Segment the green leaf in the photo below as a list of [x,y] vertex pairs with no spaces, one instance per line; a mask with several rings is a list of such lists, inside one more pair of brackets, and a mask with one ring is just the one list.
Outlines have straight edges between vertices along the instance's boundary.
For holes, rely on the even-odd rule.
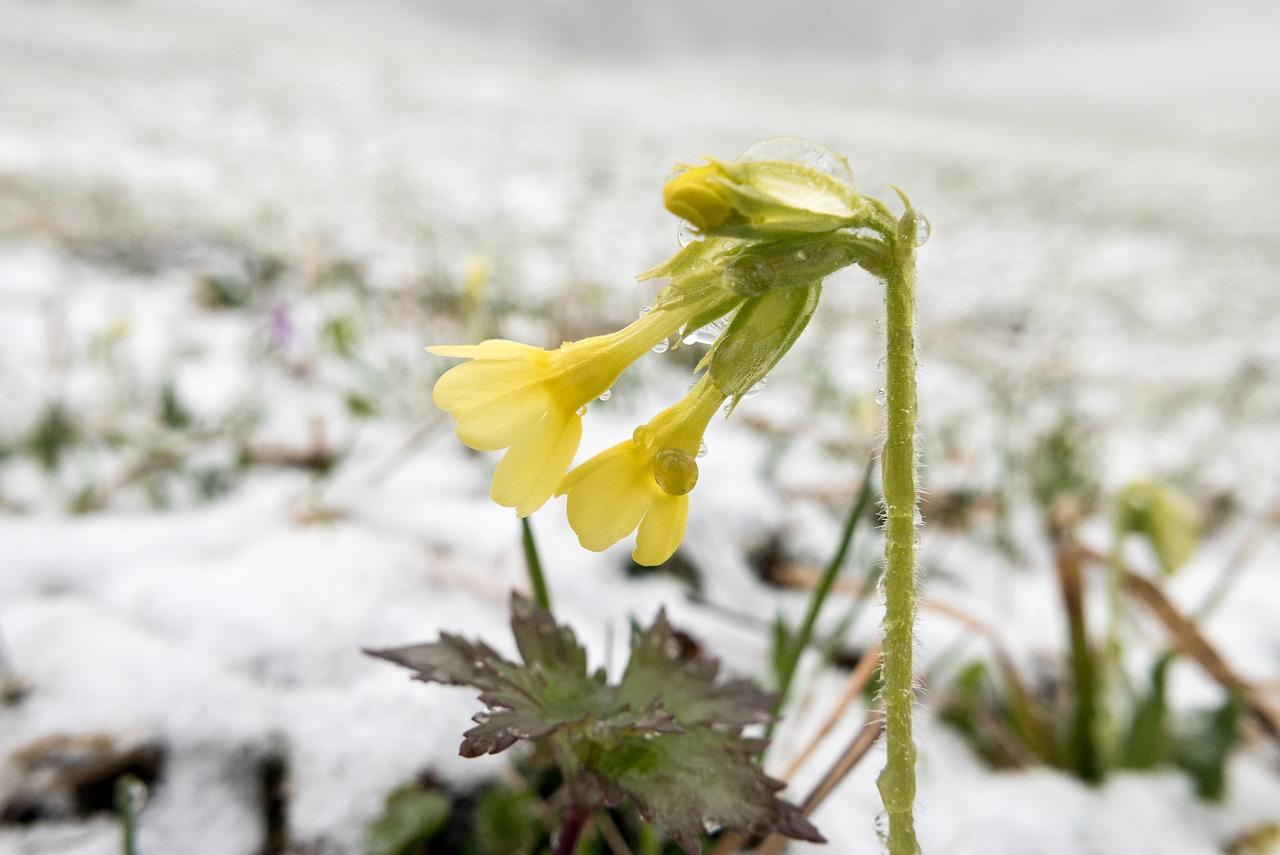
[[485,790],[476,807],[470,851],[477,855],[533,855],[540,840],[545,838],[546,830],[538,818],[538,800],[532,793],[525,791],[517,792],[496,784]]
[[1185,735],[1181,741],[1177,762],[1194,780],[1197,793],[1201,798],[1212,801],[1219,801],[1225,796],[1226,780],[1226,763],[1230,752],[1238,740],[1240,714],[1245,705],[1238,691],[1232,691],[1221,707],[1204,716],[1198,726]]
[[777,685],[781,686],[789,682],[791,676],[788,672],[792,667],[792,657],[791,653],[795,641],[795,637],[781,612],[775,616],[772,631],[771,664]]
[[436,791],[425,791],[411,785],[395,791],[387,799],[384,813],[368,827],[365,849],[366,855],[410,855],[445,827],[452,813],[452,805],[447,797]]
[[618,689],[618,702],[635,709],[649,708],[659,703],[680,725],[711,724],[734,728],[770,721],[777,697],[747,680],[737,679],[715,683],[719,667],[718,661],[705,657],[695,657],[682,662],[679,655],[680,644],[663,611],[661,610],[649,630],[633,630],[631,659]]
[[535,740],[553,735],[573,803],[590,810],[631,800],[644,817],[672,836],[689,852],[698,852],[701,832],[709,822],[750,835],[774,831],[807,841],[823,839],[795,807],[775,797],[782,785],[766,776],[754,760],[765,743],[741,736],[744,725],[769,721],[776,698],[746,680],[717,681],[718,663],[700,655],[686,656],[674,630],[661,611],[650,628],[633,630],[631,660],[619,685],[608,685],[603,670],[588,675],[585,652],[572,631],[520,594],[512,594],[512,629],[524,664],[512,663],[484,644],[445,634],[435,643],[368,652],[416,671],[415,680],[477,687],[488,710],[476,716],[477,726],[466,733],[460,751],[465,757],[500,752],[522,738]]
[[1152,769],[1167,759],[1170,746],[1167,725],[1167,678],[1169,666],[1175,658],[1175,653],[1166,653],[1158,659],[1152,669],[1150,690],[1139,704],[1134,713],[1128,739],[1122,750],[1120,764],[1125,768],[1140,770]]
[[525,662],[523,666],[509,661],[482,642],[474,643],[443,632],[439,642],[368,652],[416,671],[415,679],[452,685],[469,685],[481,690],[480,698],[491,710],[476,716],[477,726],[466,732],[459,753],[468,757],[499,753],[521,739],[539,738],[592,715],[605,716],[611,711],[613,692],[604,683],[603,673],[587,676],[585,653],[568,628],[557,626],[549,613],[537,609],[532,602],[517,594],[512,597],[512,629]]
[[689,853],[700,853],[700,838],[708,822],[733,830],[747,836],[776,832],[801,840],[824,842],[823,838],[794,805],[779,800],[775,793],[785,785],[766,776],[753,758],[762,747],[760,741],[741,738],[738,734],[694,726],[684,733],[652,738],[631,738],[607,753],[593,770],[604,781],[609,803],[616,803],[620,794],[632,799],[643,818],[659,827]]

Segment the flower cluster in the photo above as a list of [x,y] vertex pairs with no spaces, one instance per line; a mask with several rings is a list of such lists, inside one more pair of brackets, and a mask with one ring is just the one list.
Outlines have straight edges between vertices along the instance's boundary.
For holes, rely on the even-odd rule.
[[[433,402],[455,418],[458,439],[476,450],[507,450],[496,468],[491,491],[492,499],[526,517],[555,495],[566,495],[568,520],[585,548],[602,551],[639,528],[633,559],[644,565],[658,565],[673,555],[685,532],[690,494],[699,477],[695,457],[712,416],[727,402],[731,411],[745,393],[760,382],[798,338],[816,308],[825,276],[852,263],[874,270],[893,254],[899,224],[879,202],[857,195],[845,160],[827,149],[791,137],[757,143],[735,162],[709,159],[706,165],[682,169],[663,189],[665,207],[697,229],[698,236],[664,264],[640,276],[641,280],[669,278],[652,308],[626,329],[565,344],[552,351],[503,340],[489,340],[477,345],[429,347],[432,354],[469,360],[447,371],[434,387]],[[585,407],[611,387],[628,365],[674,335],[683,336],[715,322],[727,324],[697,369],[703,374],[685,398],[636,429],[632,437],[569,470],[580,441]]]

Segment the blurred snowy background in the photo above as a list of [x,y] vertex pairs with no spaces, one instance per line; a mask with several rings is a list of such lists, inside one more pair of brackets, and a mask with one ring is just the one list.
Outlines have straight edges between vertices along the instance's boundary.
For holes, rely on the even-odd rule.
[[[1031,679],[1061,670],[1066,634],[1043,517],[1025,475],[1046,446],[1063,450],[1099,497],[1141,477],[1172,481],[1194,498],[1210,522],[1205,545],[1167,591],[1188,612],[1226,591],[1202,629],[1243,677],[1274,693],[1280,673],[1280,156],[1280,14],[1272,2],[904,3],[639,2],[0,0],[0,682],[0,854],[118,852],[118,825],[99,799],[80,805],[62,770],[127,761],[156,775],[139,833],[142,853],[355,852],[388,791],[428,769],[462,787],[497,773],[502,761],[460,761],[456,743],[476,705],[470,692],[419,686],[358,648],[428,640],[445,628],[507,648],[506,591],[524,584],[516,520],[486,500],[492,456],[467,453],[429,399],[443,363],[421,347],[496,334],[546,345],[625,324],[656,291],[632,278],[674,252],[676,224],[660,207],[659,185],[677,160],[730,156],[777,133],[810,137],[847,155],[864,192],[885,197],[899,184],[933,223],[920,263],[926,595],[991,623]],[[851,273],[832,278],[812,329],[759,396],[711,429],[683,557],[702,593],[671,577],[628,578],[626,544],[601,556],[580,551],[554,503],[535,517],[557,609],[597,651],[662,605],[734,672],[763,677],[773,614],[800,615],[805,594],[762,583],[747,557],[770,545],[796,567],[822,566],[876,437],[880,297],[874,282]],[[1274,743],[1250,736],[1232,756],[1225,803],[1203,803],[1178,771],[1119,775],[1098,789],[1043,767],[993,772],[935,718],[929,694],[923,719],[921,826],[927,852],[1214,853],[1280,817],[1280,763]],[[639,364],[589,417],[583,455],[615,442],[683,391],[693,361],[681,348]],[[877,807],[874,755],[815,817],[837,853],[872,851]],[[920,661],[934,699],[955,679],[957,660],[990,655],[970,629],[926,612]],[[814,660],[771,762],[785,768],[844,679]],[[1171,672],[1173,703],[1190,712],[1219,704],[1221,692],[1191,662]],[[848,576],[863,579],[880,549],[872,525],[860,529]],[[1163,632],[1141,624],[1131,668],[1144,674]],[[1104,499],[1080,527],[1094,549],[1110,547]],[[846,629],[846,645],[865,648],[876,631],[872,608]],[[799,775],[798,800],[840,749],[831,744]]]

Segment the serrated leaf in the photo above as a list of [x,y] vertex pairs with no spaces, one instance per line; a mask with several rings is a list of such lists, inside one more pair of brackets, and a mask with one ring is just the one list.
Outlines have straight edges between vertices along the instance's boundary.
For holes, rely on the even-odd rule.
[[730,680],[716,684],[719,662],[701,655],[682,662],[679,656],[679,642],[663,611],[648,630],[633,630],[631,659],[619,687],[619,701],[637,710],[659,703],[682,725],[713,724],[735,729],[772,720],[777,697],[746,680]]
[[633,630],[631,660],[620,684],[608,686],[602,670],[588,676],[585,652],[570,629],[517,593],[512,596],[512,629],[525,664],[512,663],[487,646],[444,633],[436,643],[367,652],[412,669],[419,680],[477,687],[488,710],[476,716],[477,726],[466,732],[460,752],[466,757],[499,752],[520,740],[558,734],[560,748],[570,753],[567,781],[574,804],[591,809],[632,800],[643,815],[677,840],[688,852],[698,852],[701,832],[709,822],[749,835],[773,831],[803,840],[822,840],[796,807],[775,797],[783,785],[766,776],[754,760],[767,742],[740,736],[744,725],[769,721],[777,698],[745,680],[716,681],[719,665],[709,657],[683,657],[677,635],[661,611],[650,628]]
[[481,690],[480,699],[491,711],[476,715],[477,726],[466,732],[459,753],[469,757],[499,753],[521,739],[537,738],[591,715],[607,716],[612,707],[613,691],[604,684],[603,674],[587,676],[585,653],[569,628],[558,626],[548,613],[538,610],[529,600],[517,594],[512,597],[512,627],[518,646],[526,660],[525,665],[514,664],[483,643],[473,643],[443,632],[439,642],[365,652],[415,670],[415,679],[452,685],[470,685]]
[[593,770],[619,792],[632,800],[644,819],[654,823],[689,853],[701,853],[700,838],[708,822],[749,836],[773,831],[801,840],[825,842],[820,833],[803,816],[797,807],[775,797],[783,784],[767,776],[753,759],[760,742],[700,725],[683,733],[651,738],[631,738],[605,755]]

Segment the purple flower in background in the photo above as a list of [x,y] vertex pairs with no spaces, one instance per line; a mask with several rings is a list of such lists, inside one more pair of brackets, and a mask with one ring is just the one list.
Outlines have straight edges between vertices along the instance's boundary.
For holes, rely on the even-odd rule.
[[287,348],[293,341],[296,329],[287,305],[283,303],[275,303],[269,311],[268,332],[271,343],[274,347],[282,349]]

